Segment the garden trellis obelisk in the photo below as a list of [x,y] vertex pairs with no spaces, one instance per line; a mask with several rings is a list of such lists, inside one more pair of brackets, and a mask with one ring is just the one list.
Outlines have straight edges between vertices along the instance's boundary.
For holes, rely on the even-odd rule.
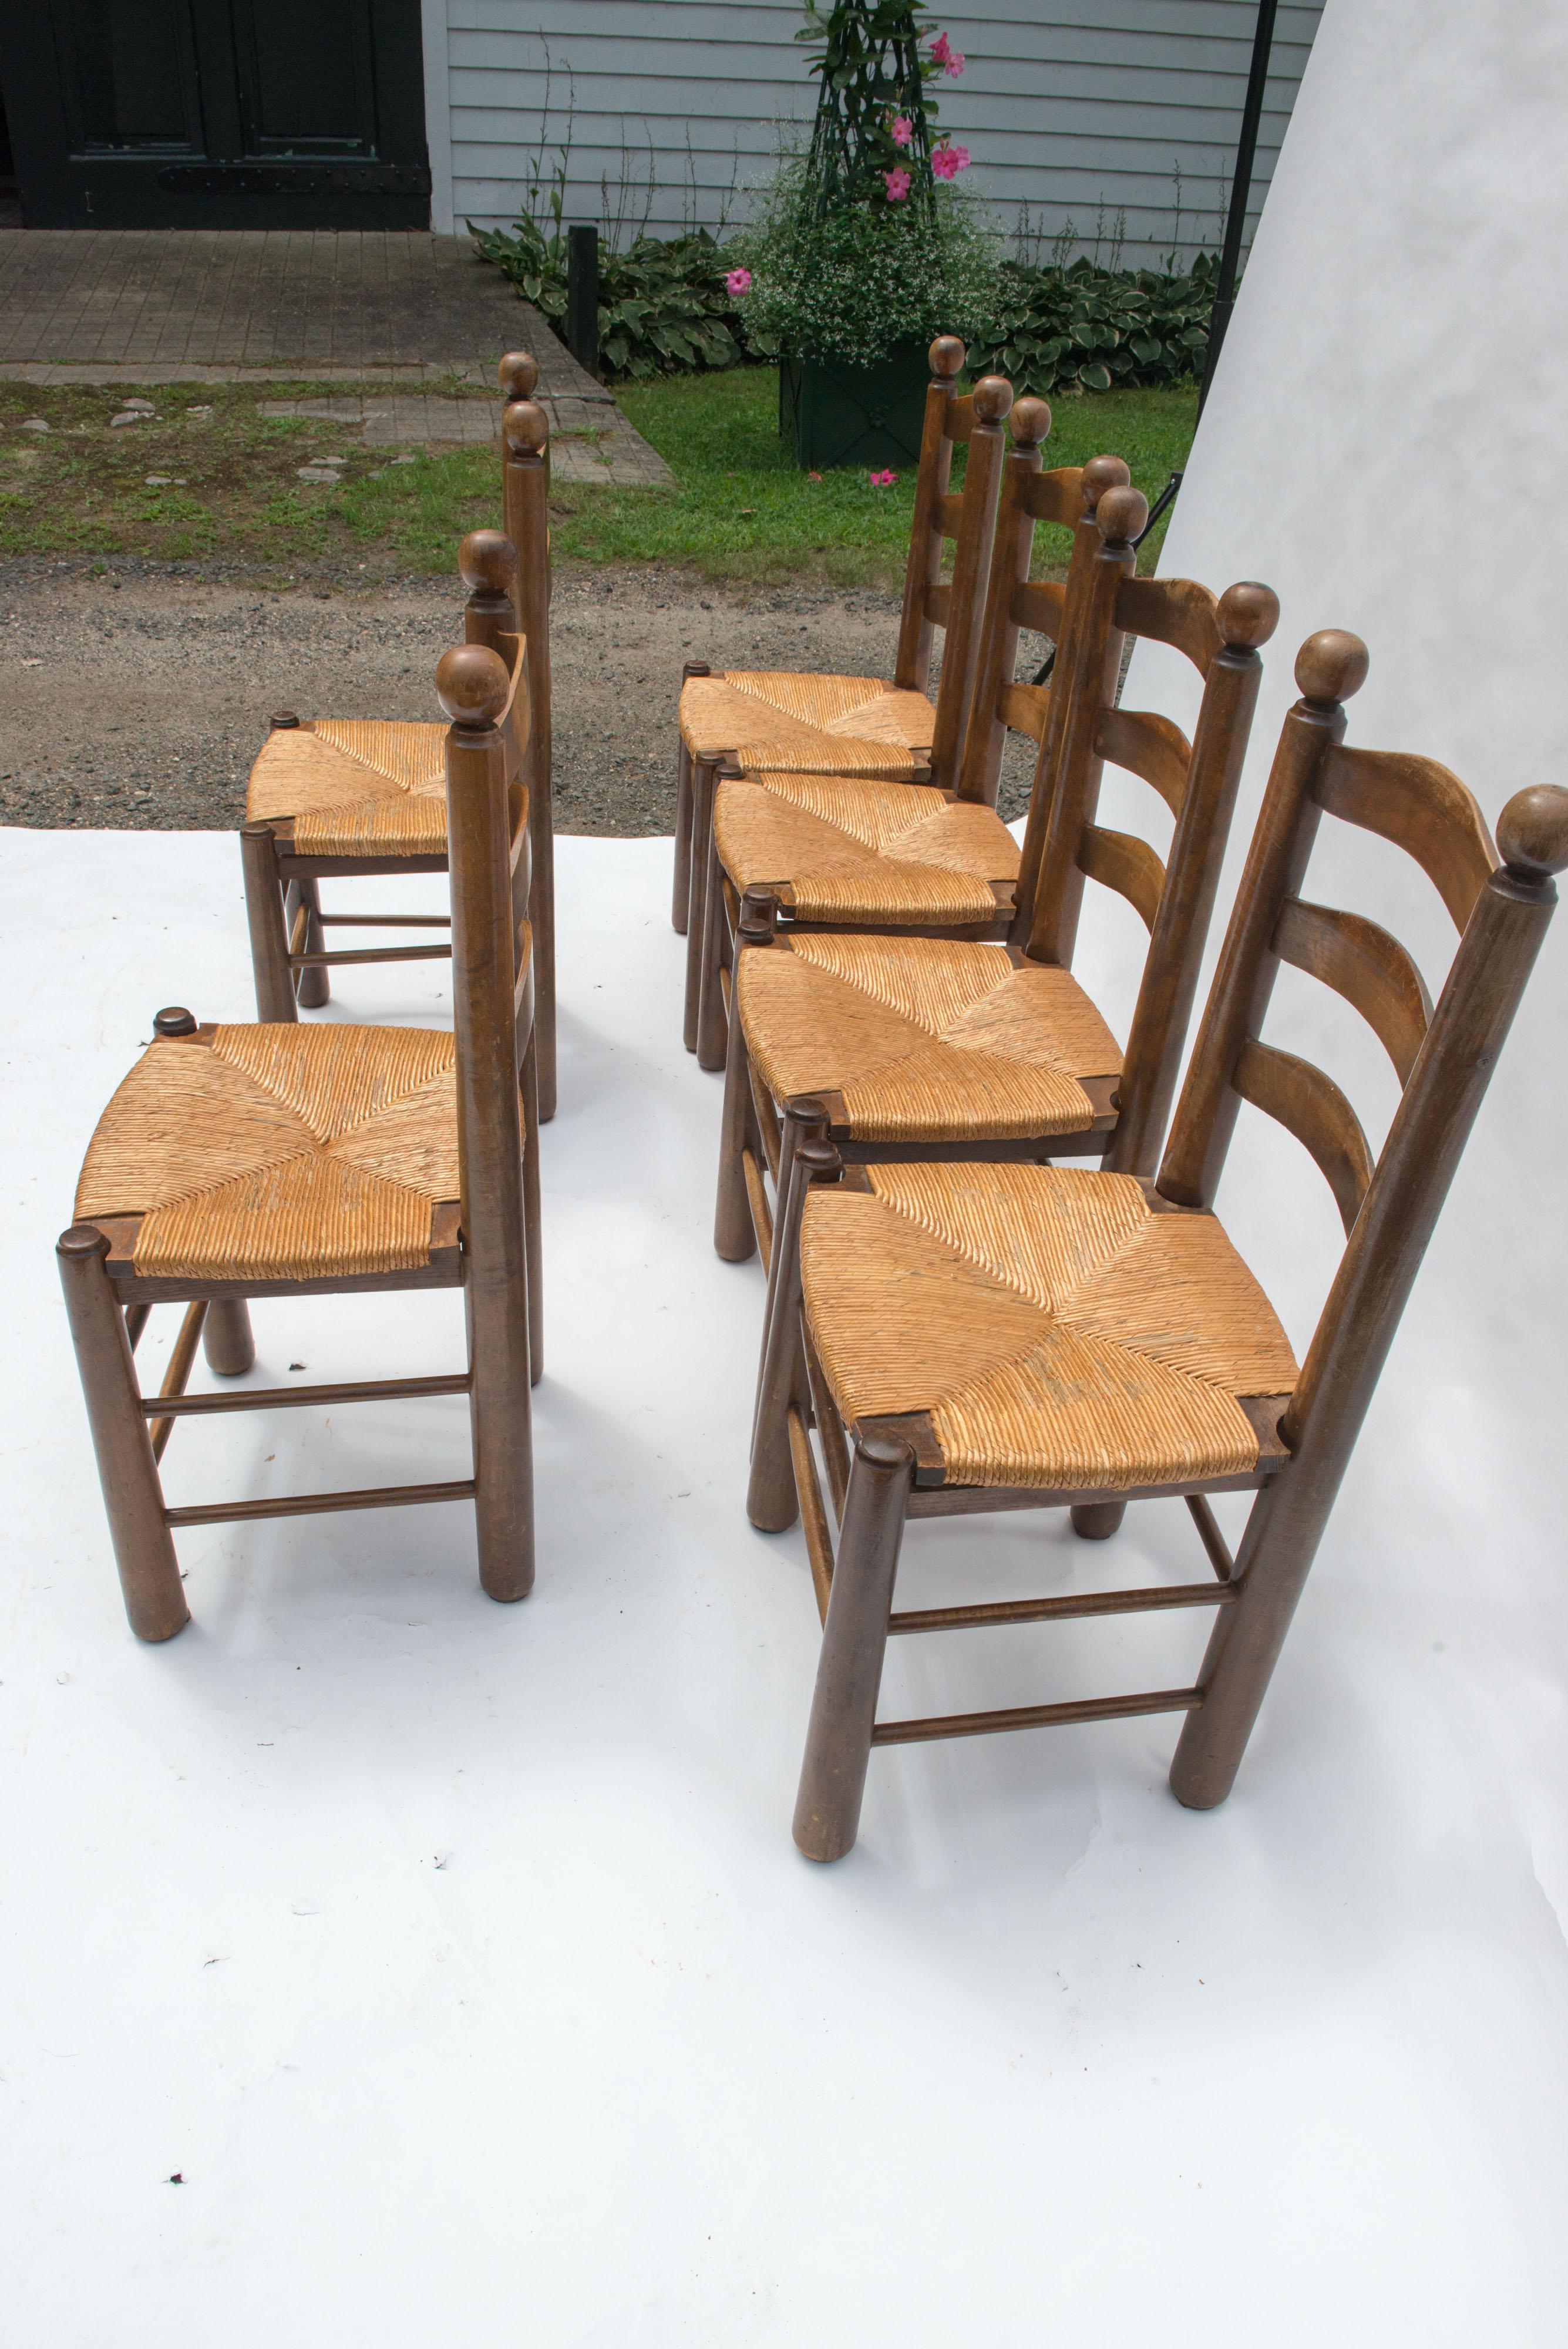
[[921,52],[928,31],[924,12],[909,0],[839,0],[826,11],[807,0],[807,22],[794,36],[819,51],[810,69],[821,78],[805,182],[818,215],[845,204],[866,201],[901,201],[888,188],[889,174],[903,173],[909,195],[918,206],[929,209],[932,187],[929,124],[938,106],[924,95],[927,82],[942,72],[950,56],[942,37]]

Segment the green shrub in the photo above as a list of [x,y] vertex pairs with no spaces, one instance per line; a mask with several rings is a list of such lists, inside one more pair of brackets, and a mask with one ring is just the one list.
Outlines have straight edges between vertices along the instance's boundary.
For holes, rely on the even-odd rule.
[[[728,367],[742,358],[741,328],[734,301],[724,285],[729,258],[705,229],[666,240],[639,236],[623,254],[599,248],[598,334],[601,362],[609,376],[645,378],[673,370]],[[512,233],[471,231],[480,255],[502,268],[524,297],[557,330],[565,320],[566,306],[566,242],[558,226],[547,236],[530,217],[516,220]]]
[[1110,271],[1083,257],[1065,267],[1034,267],[1010,261],[1002,267],[1000,295],[989,325],[971,343],[971,366],[1005,374],[1018,391],[1044,395],[1064,388],[1096,391],[1170,384],[1199,373],[1206,355],[1216,263],[1200,255],[1189,274]]
[[940,332],[974,337],[996,316],[1000,285],[999,240],[969,199],[949,187],[932,188],[929,207],[857,203],[817,213],[812,203],[806,167],[798,158],[783,163],[763,197],[759,217],[725,249],[752,273],[752,285],[739,299],[748,339],[756,351],[857,366],[875,366],[898,342],[928,342]]

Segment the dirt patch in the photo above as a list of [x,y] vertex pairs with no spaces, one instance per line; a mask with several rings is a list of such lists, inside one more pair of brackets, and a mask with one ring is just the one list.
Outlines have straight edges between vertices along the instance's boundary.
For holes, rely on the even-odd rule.
[[[241,822],[245,779],[275,708],[341,717],[438,718],[432,679],[439,655],[460,633],[458,594],[421,581],[284,591],[123,567],[97,578],[77,564],[0,565],[0,820],[12,824],[98,828],[228,829]],[[765,591],[740,598],[672,573],[567,571],[557,577],[553,634],[557,828],[566,833],[630,835],[672,830],[674,717],[681,663],[886,674],[893,649],[898,607],[881,595]]]

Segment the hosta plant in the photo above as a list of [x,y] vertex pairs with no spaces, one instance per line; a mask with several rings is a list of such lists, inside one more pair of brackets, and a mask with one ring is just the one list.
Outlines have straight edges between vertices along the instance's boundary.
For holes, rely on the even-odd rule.
[[[645,378],[673,370],[727,367],[742,357],[737,303],[725,282],[733,264],[705,229],[666,240],[640,236],[623,254],[600,248],[598,330],[601,362],[611,376]],[[558,226],[546,234],[531,217],[516,220],[511,233],[471,230],[481,255],[502,268],[526,300],[557,328],[566,311],[566,242]]]
[[1037,268],[1009,262],[1001,268],[999,295],[991,322],[972,357],[979,362],[1010,377],[1017,390],[1044,395],[1066,389],[1088,391],[1171,383],[1200,372],[1206,352],[1216,265],[1210,256],[1199,256],[1189,274],[1108,271],[1083,257],[1064,268]]

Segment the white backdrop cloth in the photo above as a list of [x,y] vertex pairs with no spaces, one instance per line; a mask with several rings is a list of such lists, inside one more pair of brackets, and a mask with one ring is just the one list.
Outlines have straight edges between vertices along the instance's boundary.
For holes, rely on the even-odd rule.
[[[482,1597],[463,1506],[206,1528],[181,1539],[194,1622],[165,1648],[139,1648],[124,1625],[51,1257],[89,1126],[164,1001],[244,1018],[250,996],[236,855],[226,836],[0,833],[6,1036],[4,1652],[0,1666],[0,2226],[9,2336],[61,2349],[529,2344],[531,2349],[858,2349],[865,2342],[1383,2349],[1392,2341],[1544,2349],[1561,2336],[1565,2172],[1559,1564],[1542,1486],[1510,1436],[1550,1347],[1506,1278],[1479,1381],[1446,1341],[1449,1319],[1471,1334],[1468,1266],[1513,1157],[1505,1117],[1492,1112],[1231,1803],[1188,1814],[1164,1785],[1175,1723],[1142,1720],[878,1754],[859,1848],[832,1870],[799,1859],[788,1832],[818,1637],[801,1539],[755,1535],[742,1510],[761,1274],[718,1261],[710,1240],[720,1087],[681,1051],[667,843],[561,841],[562,1111],[545,1136],[549,1367],[537,1398],[540,1582],[511,1609]],[[464,1406],[442,1401],[185,1424],[165,1463],[177,1499],[465,1474]],[[886,1704],[907,1714],[1180,1682],[1200,1652],[1206,1622],[1180,1616],[894,1642]],[[902,1587],[909,1604],[1202,1572],[1179,1506],[1147,1506],[1109,1548],[1085,1549],[1053,1515],[910,1529]],[[258,1307],[256,1382],[437,1370],[461,1359],[460,1302],[445,1296]],[[443,1020],[446,988],[438,967],[346,978],[337,1016]],[[1299,1243],[1260,1219],[1259,1269],[1288,1284]],[[157,1373],[177,1315],[162,1311],[142,1344]]]

